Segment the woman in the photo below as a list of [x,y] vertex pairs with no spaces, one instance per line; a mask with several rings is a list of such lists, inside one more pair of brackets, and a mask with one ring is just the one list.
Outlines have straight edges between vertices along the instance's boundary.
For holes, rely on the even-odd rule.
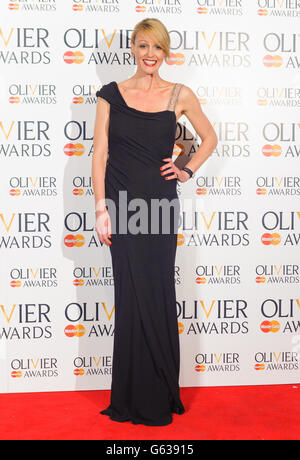
[[[100,412],[116,421],[123,422],[129,420],[133,423],[154,426],[166,425],[172,422],[172,413],[183,414],[184,410],[179,393],[179,339],[176,312],[175,274],[174,267],[177,244],[179,213],[176,181],[186,182],[211,154],[218,142],[212,126],[202,111],[198,99],[190,88],[182,84],[176,84],[163,80],[158,72],[165,58],[170,56],[170,39],[167,29],[158,19],[149,18],[141,21],[135,26],[131,39],[131,51],[137,63],[136,73],[126,81],[119,83],[113,81],[103,86],[97,93],[98,99],[94,135],[94,150],[92,164],[92,177],[96,210],[96,230],[100,241],[110,247],[114,279],[115,311],[115,327],[111,395],[110,407]],[[179,169],[172,160],[177,121],[183,114],[189,119],[203,142],[185,168]],[[162,206],[159,211],[153,206],[153,202]],[[141,212],[136,212],[137,202]]]

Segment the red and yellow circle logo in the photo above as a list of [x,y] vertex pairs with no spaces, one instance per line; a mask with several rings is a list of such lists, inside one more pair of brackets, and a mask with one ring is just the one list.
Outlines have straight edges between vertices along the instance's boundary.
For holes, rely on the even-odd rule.
[[81,247],[84,245],[85,241],[84,237],[83,236],[79,234],[75,235],[70,234],[65,236],[64,241],[65,246],[70,247]]
[[261,242],[265,245],[276,245],[280,244],[281,240],[281,238],[279,234],[277,233],[264,233],[261,238]]
[[279,331],[280,330],[280,326],[279,322],[275,321],[265,321],[261,323],[260,328],[262,332],[267,333],[272,332],[270,333],[275,333]]
[[66,336],[71,338],[74,337],[81,337],[85,334],[85,330],[84,326],[80,325],[69,325],[65,327],[64,332]]
[[183,323],[179,322],[178,323],[178,333],[180,334],[184,332],[184,327]]
[[180,246],[184,244],[185,238],[184,240],[184,235],[180,234],[178,234],[177,237],[177,246]]
[[278,68],[276,67],[281,67],[283,63],[283,60],[281,56],[279,55],[266,55],[265,57],[264,55],[263,62],[264,66],[269,67],[273,67]]
[[67,51],[66,53],[65,51],[63,58],[65,63],[70,64],[79,64],[83,63],[84,59],[85,58],[83,53],[79,51]]
[[195,367],[195,371],[198,372],[205,372],[206,368],[206,366],[204,365],[196,365]]
[[84,154],[85,149],[83,145],[79,143],[73,144],[74,143],[69,143],[64,146],[64,151],[65,155],[70,156],[80,156]]

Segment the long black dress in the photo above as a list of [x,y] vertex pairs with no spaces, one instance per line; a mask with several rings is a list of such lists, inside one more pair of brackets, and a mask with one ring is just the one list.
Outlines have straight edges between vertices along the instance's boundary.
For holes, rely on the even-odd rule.
[[[177,232],[179,220],[179,201],[176,188],[176,179],[167,180],[161,174],[160,167],[167,163],[161,159],[172,157],[175,139],[176,125],[175,105],[182,85],[175,84],[167,109],[159,112],[143,112],[128,106],[123,97],[116,82],[112,81],[101,88],[96,94],[110,103],[109,147],[105,179],[105,194],[107,199],[115,204],[116,213],[107,205],[111,220],[116,229],[112,231],[110,251],[111,251],[114,282],[115,312],[115,326],[112,373],[111,400],[109,407],[100,412],[115,421],[123,422],[129,420],[133,423],[154,426],[166,425],[172,422],[172,413],[182,414],[185,410],[180,398],[179,385],[180,350],[176,309],[175,276],[174,267],[177,244]],[[137,233],[129,222],[135,217],[136,228],[142,221],[136,219],[140,204],[130,209],[130,201],[138,198],[147,204],[148,226],[143,228],[143,233]],[[167,200],[170,204],[168,210],[158,214],[150,207],[152,199]],[[171,217],[169,230],[162,224],[167,215]],[[123,230],[125,221],[131,230],[127,233]],[[121,200],[119,192],[124,193]]]

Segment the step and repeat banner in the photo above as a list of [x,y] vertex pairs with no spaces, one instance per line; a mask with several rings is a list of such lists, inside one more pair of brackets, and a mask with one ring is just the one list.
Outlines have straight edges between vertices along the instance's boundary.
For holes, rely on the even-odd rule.
[[[0,251],[0,393],[109,389],[111,381],[115,305],[113,274],[109,248],[99,242],[95,229],[94,199],[91,178],[91,165],[97,88],[113,80],[120,82],[135,74],[136,66],[130,54],[130,37],[135,24],[145,17],[157,17],[166,25],[171,37],[171,56],[161,67],[160,76],[168,81],[184,83],[195,92],[219,139],[217,148],[189,182],[177,184],[181,205],[181,216],[175,272],[178,324],[181,348],[180,386],[215,386],[299,383],[300,323],[300,167],[300,0],[2,0],[0,7],[0,156],[1,164]],[[186,164],[202,142],[188,119],[183,117],[178,121],[173,158],[179,166]]]

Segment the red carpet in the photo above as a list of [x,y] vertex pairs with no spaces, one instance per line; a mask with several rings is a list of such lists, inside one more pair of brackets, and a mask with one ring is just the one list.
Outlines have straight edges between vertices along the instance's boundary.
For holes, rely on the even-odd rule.
[[0,395],[1,418],[0,423],[0,440],[7,440],[203,440],[300,440],[300,385],[273,385],[269,386],[219,387],[201,388],[181,388],[181,397],[187,413],[181,415],[174,414],[172,424],[164,427],[148,427],[140,425],[134,425],[129,422],[120,423],[111,421],[108,417],[99,414],[99,410],[103,409],[109,402],[110,391],[92,391],[20,394]]

